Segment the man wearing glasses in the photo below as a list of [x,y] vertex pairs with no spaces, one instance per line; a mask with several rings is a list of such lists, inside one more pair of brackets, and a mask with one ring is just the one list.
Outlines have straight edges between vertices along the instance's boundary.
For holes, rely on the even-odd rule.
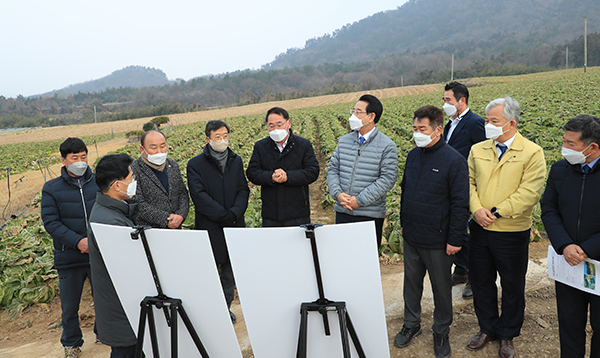
[[262,213],[262,227],[271,227],[295,226],[310,223],[309,189],[308,185],[316,180],[319,174],[319,165],[314,153],[312,145],[308,140],[294,134],[291,128],[291,121],[286,110],[279,107],[274,107],[267,112],[266,119],[269,136],[256,142],[246,173],[249,180],[256,185],[261,185]]
[[388,137],[379,131],[377,124],[383,111],[383,106],[377,98],[371,95],[363,95],[350,112],[349,126],[352,132],[341,137],[329,163],[327,179],[330,193],[335,200],[336,223],[345,223],[367,221],[374,221],[376,229],[377,250],[381,244],[383,223],[386,216],[386,195],[395,185],[398,173],[398,157],[396,144]]

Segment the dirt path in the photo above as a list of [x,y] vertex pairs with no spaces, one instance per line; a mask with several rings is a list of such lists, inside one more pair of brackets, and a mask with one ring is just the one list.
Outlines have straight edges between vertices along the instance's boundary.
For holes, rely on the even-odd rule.
[[[10,204],[9,201],[9,191],[7,183],[8,178],[0,179],[0,203],[2,206],[0,210],[4,211],[4,217],[0,222],[3,222],[11,216],[22,212],[31,201],[41,190],[45,181],[49,180],[60,175],[60,170],[63,164],[56,164],[42,170],[36,170],[18,174],[10,177]],[[88,147],[88,162],[93,164],[98,156],[103,156],[124,146],[128,143],[126,138],[117,138],[97,144],[97,151],[95,146]],[[53,154],[59,157],[60,153]]]

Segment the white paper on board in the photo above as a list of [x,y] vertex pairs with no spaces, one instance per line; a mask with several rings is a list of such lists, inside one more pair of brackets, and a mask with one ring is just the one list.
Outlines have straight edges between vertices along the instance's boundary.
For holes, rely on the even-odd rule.
[[[229,358],[242,357],[223,294],[207,231],[185,230],[147,229],[146,234],[163,292],[169,297],[181,299],[184,308],[210,357],[215,358]],[[130,239],[133,228],[91,223],[93,231],[110,276],[133,330],[137,335],[140,312],[140,302],[147,296],[156,296],[157,292],[141,239],[136,240]],[[171,356],[170,331],[162,311],[154,309],[161,358]],[[178,317],[179,357],[201,357],[182,320]],[[147,322],[144,343],[144,352],[147,357],[153,357]]]
[[597,273],[600,268],[600,262],[592,259],[586,259],[576,266],[572,266],[567,263],[563,255],[558,255],[555,251],[551,244],[548,248],[548,260],[547,258],[549,278],[583,291],[597,295],[600,295],[600,284],[597,279]]
[[[303,302],[312,302],[319,298],[310,240],[306,239],[305,230],[299,227],[257,229],[224,228],[239,295],[255,358],[296,357],[300,324],[300,307]],[[325,296],[329,300],[346,302],[348,312],[367,357],[385,358],[390,356],[389,349],[374,222],[358,223],[324,226],[315,230]],[[332,336],[325,337],[322,316],[316,312],[310,312],[308,323],[308,358],[330,358],[343,357],[338,318],[334,311],[328,314]],[[352,357],[358,357],[351,340]]]

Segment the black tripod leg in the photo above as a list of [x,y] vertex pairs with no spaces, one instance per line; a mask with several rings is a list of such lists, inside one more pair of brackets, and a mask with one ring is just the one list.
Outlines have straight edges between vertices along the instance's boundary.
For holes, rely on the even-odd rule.
[[337,307],[337,310],[339,321],[341,337],[343,353],[343,358],[351,358],[351,355],[349,347],[349,343],[347,334],[348,330],[346,323],[347,312],[345,307]]
[[148,304],[144,301],[142,301],[141,305],[139,321],[137,339],[135,355],[134,358],[142,358],[143,341],[144,341],[145,326],[147,315],[148,308]]
[[352,323],[349,315],[346,310],[346,314],[348,331],[350,335],[354,345],[357,351],[359,358],[366,358],[365,354],[354,327]]
[[177,309],[176,305],[172,304],[171,304],[170,308],[171,314],[171,358],[178,358],[178,334],[177,313]]
[[189,317],[183,307],[183,305],[179,305],[179,311],[182,319],[195,344],[198,350],[203,358],[210,358],[198,335]]
[[308,312],[307,308],[303,307],[301,309],[301,318],[299,335],[298,342],[297,354],[297,358],[307,358],[307,328]]
[[153,307],[151,306],[150,305],[147,312],[149,328],[153,354],[155,358],[160,358],[160,352],[159,352],[157,336],[156,332],[156,328],[153,311]]

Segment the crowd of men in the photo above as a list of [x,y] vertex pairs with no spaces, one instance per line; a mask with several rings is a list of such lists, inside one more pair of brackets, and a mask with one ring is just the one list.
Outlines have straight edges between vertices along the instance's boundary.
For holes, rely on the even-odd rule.
[[[511,97],[493,99],[485,108],[485,120],[469,109],[469,90],[462,83],[452,82],[446,85],[441,109],[430,104],[415,110],[412,120],[415,148],[407,154],[401,185],[401,220],[404,260],[404,325],[393,341],[398,348],[407,347],[421,332],[421,301],[425,276],[428,272],[434,296],[433,350],[436,357],[451,356],[449,333],[452,320],[452,286],[464,283],[463,299],[472,299],[480,330],[465,344],[469,350],[478,351],[491,341],[499,340],[499,357],[515,357],[513,339],[519,335],[524,320],[526,272],[533,208],[540,201],[547,172],[543,150],[518,132],[520,104]],[[267,112],[265,119],[268,136],[256,142],[245,173],[242,158],[229,147],[230,125],[217,119],[206,123],[204,151],[187,162],[187,188],[177,162],[168,157],[167,137],[159,131],[147,131],[141,138],[139,159],[125,154],[108,155],[99,160],[94,174],[88,165],[87,147],[80,138],[67,138],[61,145],[62,175],[45,183],[42,193],[42,220],[54,242],[55,266],[59,274],[63,330],[61,341],[67,357],[79,357],[83,340],[78,313],[85,278],[91,282],[96,318],[94,330],[99,341],[111,347],[111,357],[134,357],[136,339],[110,278],[89,223],[93,222],[123,226],[142,225],[167,229],[181,229],[189,211],[189,196],[195,207],[195,229],[208,231],[227,306],[234,300],[235,281],[223,231],[223,227],[245,227],[244,217],[249,197],[248,180],[261,188],[263,227],[295,226],[310,223],[309,185],[319,177],[319,164],[310,141],[293,133],[291,118],[285,109],[276,106]],[[572,267],[587,259],[600,259],[600,173],[600,118],[581,114],[563,125],[563,159],[553,164],[541,202],[542,218],[553,247]],[[399,169],[397,144],[378,129],[384,106],[375,96],[361,95],[348,120],[349,133],[341,137],[326,170],[330,194],[335,200],[335,224],[368,221],[375,222],[374,255],[381,245],[387,195],[396,183]],[[592,328],[600,327],[600,297],[556,281],[561,353],[562,357],[584,357],[588,308]],[[600,355],[600,338],[592,333],[591,356]],[[496,280],[499,274],[502,293],[500,310]],[[230,309],[231,321],[237,321]]]

